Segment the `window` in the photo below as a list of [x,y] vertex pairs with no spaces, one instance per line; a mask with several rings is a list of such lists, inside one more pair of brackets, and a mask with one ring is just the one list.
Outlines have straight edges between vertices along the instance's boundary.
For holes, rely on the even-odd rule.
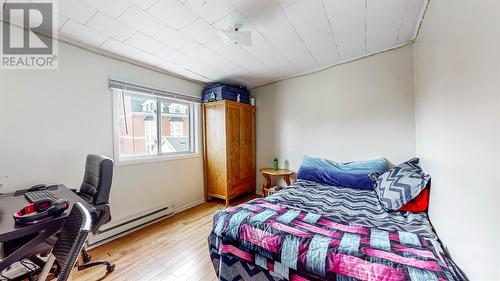
[[177,155],[188,155],[197,153],[196,141],[197,137],[196,126],[199,107],[199,103],[158,95],[149,95],[141,92],[112,88],[114,109],[113,108],[115,137],[115,156],[120,161],[133,159],[156,158]]
[[183,123],[181,122],[171,122],[170,125],[170,136],[173,137],[183,137]]
[[147,100],[142,104],[143,110],[143,111],[148,112],[152,112],[156,110],[156,101],[154,100]]
[[190,141],[191,124],[189,114],[189,104],[184,102],[168,100],[161,100],[161,106],[164,110],[162,119],[163,119],[162,141],[165,145],[162,146],[162,151],[168,153],[172,150],[184,152],[189,151]]
[[146,154],[155,154],[157,150],[157,133],[156,135],[157,128],[156,123],[152,121],[145,121],[144,127],[145,129],[145,148]]
[[185,105],[180,104],[176,103],[173,103],[168,106],[169,110],[169,113],[186,114],[188,109],[189,108]]

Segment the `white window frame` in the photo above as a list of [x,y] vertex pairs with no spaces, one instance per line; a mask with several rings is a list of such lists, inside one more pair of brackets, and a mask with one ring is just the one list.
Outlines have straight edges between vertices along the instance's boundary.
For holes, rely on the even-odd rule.
[[[169,97],[164,97],[160,95],[148,94],[141,93],[125,90],[111,89],[112,93],[114,145],[114,160],[116,166],[140,164],[145,163],[190,158],[200,158],[200,128],[201,104],[198,102],[190,102]],[[153,155],[141,155],[126,157],[120,157],[120,127],[118,123],[119,119],[119,112],[115,112],[120,101],[121,95],[122,93],[127,95],[138,96],[149,99],[154,98],[157,102],[157,112],[156,116],[157,132],[157,139],[158,143],[157,154]],[[162,122],[161,101],[179,102],[184,103],[189,105],[188,109],[188,113],[190,125],[189,128],[190,152],[166,153],[161,153],[161,141],[162,135],[161,131],[162,127]]]

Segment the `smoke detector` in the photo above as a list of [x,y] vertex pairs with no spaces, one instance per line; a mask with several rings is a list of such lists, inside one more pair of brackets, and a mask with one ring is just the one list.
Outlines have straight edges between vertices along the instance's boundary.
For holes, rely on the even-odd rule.
[[240,31],[240,24],[236,24],[231,26],[227,30],[223,29],[219,29],[219,34],[223,42],[228,45],[232,45],[249,46],[252,44],[251,41],[251,32],[249,31]]

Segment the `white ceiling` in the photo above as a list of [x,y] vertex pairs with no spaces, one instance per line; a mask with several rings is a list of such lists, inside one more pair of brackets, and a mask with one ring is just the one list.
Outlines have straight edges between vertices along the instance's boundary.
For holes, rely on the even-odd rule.
[[[309,72],[365,56],[402,45],[414,39],[428,0],[58,0],[59,38],[70,43],[94,49],[130,60],[140,64],[202,82],[224,81],[253,87],[288,77]],[[249,47],[224,45],[218,36],[217,28],[225,28],[236,23],[241,24],[241,30],[251,31],[253,44]]]

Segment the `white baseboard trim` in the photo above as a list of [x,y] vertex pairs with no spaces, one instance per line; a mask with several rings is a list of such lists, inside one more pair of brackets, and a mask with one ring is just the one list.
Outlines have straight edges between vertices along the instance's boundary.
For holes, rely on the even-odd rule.
[[205,199],[200,199],[200,200],[190,203],[189,203],[177,208],[174,208],[174,214],[181,212],[185,210],[199,205],[206,202]]

